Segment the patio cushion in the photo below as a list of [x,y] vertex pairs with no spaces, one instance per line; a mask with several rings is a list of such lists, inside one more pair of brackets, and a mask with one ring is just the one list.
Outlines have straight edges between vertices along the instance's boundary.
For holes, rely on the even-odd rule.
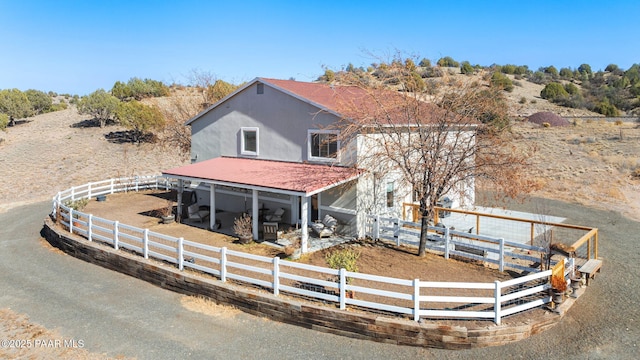
[[328,237],[333,235],[336,230],[338,222],[335,218],[328,214],[326,214],[322,222],[315,222],[310,225],[313,230],[317,233],[319,237]]

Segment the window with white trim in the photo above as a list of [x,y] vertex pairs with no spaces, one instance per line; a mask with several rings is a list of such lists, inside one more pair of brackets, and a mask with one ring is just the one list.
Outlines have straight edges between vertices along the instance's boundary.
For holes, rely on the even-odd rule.
[[242,127],[240,136],[241,138],[241,145],[240,147],[242,155],[248,155],[257,156],[259,147],[259,129],[256,127]]
[[308,130],[308,151],[310,160],[323,161],[338,161],[338,150],[340,146],[340,143],[338,139],[338,131],[328,130]]

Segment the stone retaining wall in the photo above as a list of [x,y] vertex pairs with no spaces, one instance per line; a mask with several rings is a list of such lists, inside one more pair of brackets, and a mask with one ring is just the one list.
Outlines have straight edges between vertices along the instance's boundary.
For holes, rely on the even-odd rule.
[[344,311],[328,306],[323,306],[275,296],[273,294],[222,282],[214,278],[208,278],[191,273],[177,270],[177,268],[122,251],[118,251],[96,242],[90,242],[83,238],[69,233],[57,226],[50,218],[45,218],[43,233],[48,242],[70,255],[88,262],[140,279],[169,290],[188,295],[206,297],[220,304],[230,305],[250,314],[323,332],[356,338],[394,344],[451,349],[462,349],[501,345],[521,340],[550,328],[558,322],[562,316],[553,314],[543,319],[519,326],[499,325],[492,324],[476,328],[445,325],[430,321],[415,322],[411,320],[364,313]]

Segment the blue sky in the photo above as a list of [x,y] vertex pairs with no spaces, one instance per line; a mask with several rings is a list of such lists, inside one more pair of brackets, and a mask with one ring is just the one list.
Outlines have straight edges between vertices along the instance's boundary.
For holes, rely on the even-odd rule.
[[303,1],[179,1],[64,1],[0,0],[0,88],[33,89],[83,95],[100,88],[110,90],[115,81],[124,81],[136,77],[187,84],[186,76],[194,69],[215,74],[218,78],[235,83],[251,80],[256,76],[311,81],[323,73],[323,66],[336,70],[350,63],[365,67],[400,52],[404,55],[430,59],[434,62],[444,55],[482,65],[505,64],[527,65],[534,70],[541,66],[572,67],[587,63],[596,71],[613,62],[624,69],[640,61],[640,0],[589,1],[454,1]]

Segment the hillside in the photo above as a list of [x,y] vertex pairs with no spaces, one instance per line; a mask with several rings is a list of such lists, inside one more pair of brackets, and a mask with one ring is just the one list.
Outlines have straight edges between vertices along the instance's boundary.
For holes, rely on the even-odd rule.
[[[78,126],[89,116],[79,115],[72,105],[69,109],[40,115],[27,119],[27,122],[0,132],[0,180],[4,185],[0,191],[0,211],[23,203],[50,199],[57,191],[87,182],[115,177],[158,173],[162,170],[188,163],[188,156],[174,149],[146,143],[138,145],[109,142],[104,135],[124,129],[114,125],[103,128]],[[532,155],[532,174],[542,186],[536,195],[619,211],[630,217],[640,218],[640,181],[630,175],[640,167],[640,130],[635,123],[614,124],[601,121],[578,121],[572,126],[561,128],[545,128],[521,121],[515,121],[516,144],[537,149]],[[505,93],[510,105],[509,112],[514,118],[522,118],[539,111],[552,111],[563,115],[578,116],[597,116],[589,111],[563,108],[538,97],[542,86],[521,80],[521,86],[515,86],[513,92]],[[169,98],[158,98],[148,101],[162,107],[174,103],[176,97],[186,97],[197,103],[197,93],[174,90]],[[523,105],[523,96],[527,101]]]

